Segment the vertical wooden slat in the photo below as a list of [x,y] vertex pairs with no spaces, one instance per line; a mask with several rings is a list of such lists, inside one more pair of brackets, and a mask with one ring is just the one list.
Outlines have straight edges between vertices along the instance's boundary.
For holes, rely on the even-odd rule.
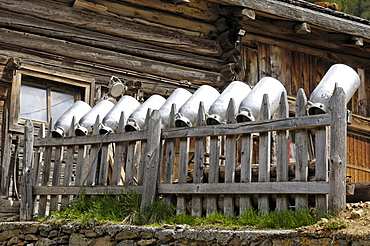
[[[252,163],[253,151],[252,153],[253,147],[253,138],[252,134],[243,134],[241,137],[241,182],[244,183],[250,183],[252,180]],[[241,195],[240,198],[240,214],[247,210],[251,207],[252,203],[250,195]]]
[[[55,151],[54,167],[52,181],[52,186],[59,186],[60,184],[61,178],[61,174],[63,155],[63,146],[56,146]],[[61,196],[57,195],[52,195],[50,201],[50,211],[56,211],[58,207],[59,197]]]
[[[308,174],[308,139],[307,130],[296,130],[296,158],[295,177],[296,181],[303,182],[307,182]],[[307,99],[303,89],[299,89],[297,96],[296,105],[296,117],[303,116],[307,116],[306,104],[307,106]],[[303,209],[308,206],[308,195],[296,195],[295,202],[295,206],[297,210]]]
[[[43,169],[42,173],[41,186],[47,186],[49,182],[50,178],[50,173],[52,154],[53,147],[49,146],[45,148],[45,153]],[[47,201],[47,195],[44,195],[40,196],[38,212],[38,217],[42,217],[46,215]],[[46,137],[49,138],[51,137],[51,132],[50,128],[53,124],[53,120],[51,117],[49,124],[49,128]]]
[[127,152],[127,156],[125,170],[125,185],[133,185],[134,183],[134,167],[135,153],[136,141],[131,141],[129,142],[128,143]]
[[78,151],[77,158],[75,184],[78,185],[83,185],[86,177],[85,166],[87,150],[87,146],[85,145],[79,145],[78,147]]
[[[165,143],[166,145],[165,159],[164,168],[164,176],[163,180],[164,184],[171,184],[173,183],[174,171],[174,162],[176,149],[175,148],[175,139],[166,139]],[[168,127],[171,128],[175,127],[175,123],[174,118],[177,111],[176,104],[172,104],[170,113],[169,118]],[[170,206],[172,201],[172,196],[170,195],[165,195],[163,198],[164,203],[168,206]]]
[[[188,162],[189,144],[189,139],[187,138],[180,138],[179,151],[179,157],[178,182],[179,184],[183,184],[187,183]],[[186,200],[184,195],[178,195],[177,200],[177,205],[176,214],[186,214]]]
[[[327,182],[328,180],[328,127],[323,127],[316,129],[315,138],[315,152],[316,156],[315,171],[315,175],[316,181],[322,181]],[[316,211],[319,216],[324,216],[327,212],[328,196],[326,195],[316,195]]]
[[24,135],[24,146],[23,169],[22,198],[21,202],[20,215],[20,219],[24,221],[25,220],[31,220],[32,218],[34,206],[32,191],[32,173],[33,151],[33,141],[34,139],[33,134],[34,130],[33,125],[31,120],[27,120],[24,130],[25,134]]
[[[235,181],[236,156],[236,135],[227,135],[226,138],[226,142],[225,165],[225,183],[234,183]],[[228,216],[235,216],[234,207],[234,200],[232,195],[226,195],[225,193],[224,200],[224,214]],[[235,102],[233,98],[231,98],[228,105],[226,117],[226,123],[231,124],[236,122],[235,117],[236,114],[235,109]]]
[[[63,185],[65,186],[69,186],[71,182],[72,176],[73,167],[74,151],[74,146],[68,146],[66,152],[66,157],[64,173]],[[75,117],[73,117],[72,120],[68,136],[72,137],[75,136],[74,130],[75,124]],[[62,196],[62,204],[67,204],[69,201],[69,196]]]
[[[125,176],[125,172],[123,166],[122,166],[125,160],[124,155],[125,151],[125,147],[128,145],[124,142],[119,142],[115,144],[114,163],[114,165],[112,175],[112,185],[119,185],[120,183],[121,177],[122,177],[124,181]],[[115,132],[120,133],[124,132],[124,127],[125,123],[124,120],[125,118],[124,113],[122,110],[117,130]]]
[[[35,152],[35,158],[33,170],[33,185],[35,186],[39,185],[40,181],[40,175],[42,163],[43,159],[44,149],[43,147],[39,147]],[[45,125],[46,124],[42,123],[39,130],[38,134],[38,138],[45,138]]]
[[100,163],[98,173],[99,173],[98,180],[98,184],[101,185],[107,185],[108,183],[108,179],[109,161],[109,154],[111,150],[111,145],[110,143],[106,143],[101,145],[101,152]]
[[[277,182],[284,182],[288,181],[288,142],[288,131],[277,131],[277,171]],[[286,92],[283,92],[281,95],[277,118],[288,118],[289,114],[289,107]],[[287,210],[288,206],[287,195],[277,195],[276,202],[276,210]]]
[[141,207],[144,208],[148,206],[154,200],[156,192],[158,180],[158,176],[160,164],[161,156],[161,118],[160,114],[158,110],[154,110],[152,113],[148,123],[148,136],[145,154],[145,168],[144,172],[143,185],[142,200]]
[[[137,176],[138,184],[141,185],[143,181],[143,178],[145,166],[145,157],[146,145],[147,143],[144,141],[137,141],[137,145],[141,145],[141,151],[139,152],[137,148],[136,153],[137,155],[140,154],[134,159],[139,160],[141,160],[137,162],[138,164],[137,168],[138,168],[137,172],[138,174]],[[148,121],[152,112],[152,110],[150,107],[147,111],[146,118],[145,117],[144,131],[148,129]]]
[[[99,153],[99,144],[95,144],[91,146],[90,153],[89,167],[86,176],[86,185],[90,186],[95,184],[98,167],[98,163],[99,157],[98,159]],[[93,135],[98,135],[99,133],[99,129],[100,117],[98,114],[97,117],[93,127]]]
[[[271,137],[271,132],[261,132],[259,138],[260,142],[259,151],[259,163],[258,182],[270,182],[270,159]],[[264,214],[268,213],[270,209],[269,204],[269,195],[258,195],[258,209],[260,213]],[[269,99],[267,94],[264,94],[262,104],[260,112],[260,119],[263,120],[270,119],[270,114]]]
[[[205,146],[205,137],[196,137],[195,144],[194,164],[194,168],[193,183],[199,184],[202,183],[203,179],[204,160]],[[192,215],[199,216],[203,215],[202,214],[202,196],[198,195],[193,195],[192,198]],[[205,126],[206,122],[205,118],[205,114],[204,103],[200,102],[199,108],[198,110],[197,121],[196,123],[197,127]]]
[[329,210],[332,212],[339,212],[345,209],[346,203],[346,142],[347,128],[346,113],[345,94],[342,88],[336,86],[332,97],[330,101],[331,109],[330,144],[331,148],[330,155],[330,177]]
[[259,80],[258,60],[258,54],[257,50],[246,46],[243,46],[244,56],[243,54],[244,62],[244,69],[246,74],[245,75],[245,79],[241,81],[247,81],[249,84],[254,86]]
[[[219,141],[219,137],[217,136],[212,136],[210,140],[210,150],[209,165],[208,178],[208,182],[212,184],[216,184],[218,183],[219,175],[219,147],[220,149]],[[213,195],[208,195],[207,198],[207,215],[214,214],[217,210],[217,196]]]

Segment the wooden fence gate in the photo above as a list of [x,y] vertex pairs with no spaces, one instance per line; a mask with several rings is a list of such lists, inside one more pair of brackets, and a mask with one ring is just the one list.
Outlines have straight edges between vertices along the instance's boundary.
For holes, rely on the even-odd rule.
[[[31,120],[25,126],[21,215],[21,220],[30,220],[36,213],[40,216],[48,215],[48,211],[56,210],[60,204],[70,202],[83,188],[86,195],[119,194],[126,189],[134,189],[142,193],[142,207],[147,206],[156,196],[160,196],[167,204],[175,203],[177,214],[189,213],[200,216],[220,211],[231,216],[239,214],[252,206],[264,214],[274,209],[285,210],[291,208],[300,209],[310,206],[314,206],[321,216],[329,210],[335,212],[345,209],[346,185],[346,146],[347,112],[345,106],[345,96],[342,88],[336,88],[330,102],[332,113],[307,116],[307,99],[301,88],[297,95],[295,117],[289,117],[287,97],[284,93],[281,97],[277,117],[271,119],[267,94],[264,97],[261,108],[261,120],[253,122],[235,123],[235,107],[232,99],[228,108],[227,124],[206,126],[204,107],[200,104],[196,127],[177,128],[170,122],[173,127],[161,130],[159,111],[153,111],[147,118],[147,129],[139,132],[123,132],[123,122],[120,123],[118,133],[107,135],[98,135],[98,118],[92,136],[75,136],[63,138],[53,138],[42,129],[35,139]],[[289,136],[294,132],[295,139],[295,164],[289,164]],[[252,163],[253,136],[258,136],[259,144],[258,163]],[[314,160],[309,160],[310,146],[313,146]],[[276,158],[275,163],[271,163],[271,155],[272,149]],[[190,141],[195,143],[194,151],[190,149]],[[173,106],[171,115],[177,110]]]

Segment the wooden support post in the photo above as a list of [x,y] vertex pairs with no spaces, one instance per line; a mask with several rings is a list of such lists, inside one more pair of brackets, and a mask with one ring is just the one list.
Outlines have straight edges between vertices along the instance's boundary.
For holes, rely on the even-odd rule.
[[[270,164],[271,132],[261,132],[259,138],[260,142],[259,151],[259,163],[258,182],[270,182]],[[266,120],[271,118],[270,114],[269,99],[267,94],[264,94],[261,108],[260,113],[260,120]],[[258,209],[260,213],[264,214],[268,213],[270,209],[269,204],[269,195],[258,195]]]
[[[296,139],[296,158],[295,177],[296,181],[307,182],[308,176],[308,147],[309,149],[308,141],[308,137],[307,130],[297,130],[295,135]],[[307,115],[306,105],[307,107],[307,99],[303,89],[300,88],[297,95],[296,106],[296,117],[303,116]],[[308,195],[296,195],[295,200],[295,206],[296,210],[306,209],[308,205]]]
[[[125,177],[125,172],[123,166],[122,166],[125,161],[124,155],[125,153],[125,147],[128,145],[124,142],[117,142],[115,146],[114,165],[112,175],[112,185],[119,185],[120,183],[121,177],[124,181]],[[125,122],[124,123],[125,116],[123,111],[122,110],[117,130],[115,132],[120,133],[124,132],[124,128]]]
[[[141,185],[142,185],[143,181],[143,177],[145,168],[145,157],[146,145],[147,143],[143,141],[136,141],[137,143],[137,148],[138,146],[142,147],[139,149],[141,150],[139,153],[138,148],[136,150],[136,155],[135,159],[137,160],[140,159],[140,162],[138,163],[138,167],[136,164],[134,167],[136,167],[138,184]],[[142,130],[148,130],[148,121],[152,112],[152,110],[150,107],[147,111],[146,117],[145,120],[144,129]]]
[[[211,184],[217,184],[219,179],[219,156],[220,148],[219,137],[217,136],[212,136],[210,140],[210,152],[209,163],[208,182]],[[208,195],[207,198],[207,212],[206,210],[207,215],[214,214],[217,210],[217,196],[215,195]]]
[[329,178],[330,182],[329,205],[329,210],[332,212],[337,213],[345,209],[346,203],[346,139],[347,131],[346,116],[346,112],[345,93],[342,88],[336,86],[333,94],[330,100],[331,115],[330,138],[330,144],[331,148],[330,155],[330,174]]
[[[179,151],[179,159],[178,180],[178,184],[186,184],[187,182],[188,165],[188,161],[189,157],[188,158],[189,148],[189,138],[180,138]],[[178,195],[177,200],[176,213],[177,215],[182,214],[186,214],[186,200],[184,195]]]
[[[289,158],[288,153],[288,135],[289,137],[288,131],[277,131],[277,171],[276,169],[277,175],[277,182],[285,182],[289,180],[288,173],[288,162]],[[278,112],[278,118],[289,118],[289,107],[286,92],[284,91],[281,95],[279,107]],[[277,195],[276,202],[276,210],[287,210],[288,206],[287,195]]]
[[[226,141],[225,164],[225,183],[234,183],[235,181],[236,158],[236,135],[226,136]],[[235,216],[234,207],[234,195],[224,195],[224,211],[225,215],[230,216]],[[233,98],[231,98],[228,105],[226,119],[226,123],[231,124],[236,123],[235,114],[236,116],[235,107],[235,102]]]
[[[64,174],[63,185],[65,186],[69,186],[71,182],[72,178],[73,165],[74,153],[74,146],[68,146],[66,152],[66,158],[65,163]],[[71,137],[75,136],[75,134],[74,129],[76,120],[73,116],[69,131],[68,136]],[[64,204],[68,204],[69,202],[69,195],[65,196],[62,196],[62,200],[61,203]]]
[[[44,154],[43,147],[39,147],[36,151],[35,154],[35,158],[33,170],[33,185],[35,186],[39,185],[40,174],[41,170],[43,155]],[[38,138],[45,138],[45,125],[46,124],[42,123],[39,130],[38,134]]]
[[[193,184],[194,183],[199,184],[203,182],[204,166],[205,141],[205,137],[196,137],[195,142],[194,166]],[[193,195],[192,198],[192,210],[191,214],[197,216],[201,216],[202,214],[202,196],[200,195]],[[204,103],[200,101],[198,112],[196,126],[197,124],[197,127],[205,126],[206,124],[205,113]]]
[[[95,186],[98,167],[99,146],[99,145],[100,144],[95,144],[91,146],[90,152],[90,156],[89,165],[86,175],[86,185],[90,186],[94,184]],[[98,114],[95,123],[93,127],[93,135],[98,135],[99,133],[99,129],[100,117]]]
[[20,219],[23,221],[27,221],[32,219],[33,212],[34,206],[32,190],[33,183],[32,180],[32,172],[33,154],[34,128],[31,120],[27,120],[24,130],[24,147],[23,168],[23,172],[22,193],[22,197],[20,211]]
[[[164,184],[171,184],[173,183],[174,171],[174,167],[175,151],[176,153],[175,146],[175,139],[167,139],[165,144],[166,144],[165,160],[164,167],[164,179],[163,177]],[[176,104],[172,104],[170,113],[169,118],[168,127],[171,128],[175,127],[175,123],[174,118],[177,111]],[[172,205],[171,204],[172,199],[172,195],[167,195],[163,197],[163,199],[164,203],[168,206]]]
[[142,202],[141,205],[142,208],[146,208],[150,203],[154,201],[155,196],[157,187],[159,170],[161,157],[160,155],[161,151],[161,118],[160,114],[158,110],[154,110],[152,113],[148,123],[148,135],[145,158],[145,166],[143,184]]

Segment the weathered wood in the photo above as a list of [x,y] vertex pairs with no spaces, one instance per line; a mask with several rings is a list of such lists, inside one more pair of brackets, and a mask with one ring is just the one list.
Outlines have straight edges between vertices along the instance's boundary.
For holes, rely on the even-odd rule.
[[157,189],[158,178],[161,156],[161,118],[160,114],[158,110],[154,110],[152,113],[148,123],[148,129],[149,133],[146,147],[145,162],[145,168],[143,184],[143,190],[142,195],[141,208],[147,207],[150,203],[154,201],[155,196]]
[[[167,184],[172,184],[174,179],[174,167],[175,163],[174,163],[176,151],[175,144],[175,139],[168,139],[165,141],[166,147],[165,158],[164,169],[164,173],[163,182]],[[170,128],[175,127],[175,123],[174,119],[175,115],[177,112],[176,104],[172,104],[170,113],[169,118],[168,127]],[[168,206],[170,206],[172,201],[172,196],[164,196],[163,199],[164,203]]]
[[25,143],[24,153],[23,160],[23,175],[22,192],[22,196],[20,212],[20,220],[31,220],[33,215],[34,204],[32,190],[33,181],[32,180],[32,176],[33,154],[33,140],[34,130],[33,125],[31,120],[27,120],[24,131],[25,133],[24,139]]
[[[252,160],[253,152],[252,154],[253,146],[253,139],[252,134],[242,134],[241,139],[241,165],[240,163],[241,168],[240,181],[242,183],[250,183],[252,180]],[[246,211],[252,206],[251,197],[246,195],[241,195],[240,197],[240,201],[239,208],[240,214]]]
[[[42,147],[35,149],[35,158],[33,170],[33,181],[34,181],[33,185],[35,186],[39,185],[40,181],[42,163],[44,156],[44,151],[43,147]],[[41,124],[41,126],[40,128],[37,136],[40,138],[45,138],[46,135],[45,130],[45,124]]]
[[[126,152],[125,149],[127,145],[126,143],[119,142],[115,144],[114,164],[114,165],[112,173],[112,185],[119,185],[120,183],[121,177],[124,181],[125,179],[125,172],[123,164],[124,164],[125,160],[125,156],[124,156]],[[119,133],[123,133],[125,124],[124,120],[125,118],[124,113],[122,110],[117,130],[116,132]]]
[[[54,161],[53,172],[51,185],[54,186],[58,186],[60,185],[61,177],[61,173],[63,157],[63,146],[59,146],[55,148],[55,152]],[[59,197],[60,196],[51,196],[50,201],[50,208],[49,206],[50,212],[55,211],[58,209]]]
[[109,154],[111,150],[111,144],[103,144],[101,147],[101,153],[99,170],[98,183],[100,185],[107,185],[108,183],[108,179],[109,161]]
[[63,186],[58,186],[54,187],[52,186],[48,187],[42,186],[35,186],[37,187],[33,187],[33,194],[36,195],[46,196],[47,195],[76,195],[80,193],[82,188],[83,189],[85,194],[88,195],[96,195],[113,194],[120,195],[126,191],[131,190],[137,191],[138,192],[142,192],[142,186],[71,186],[67,187]]
[[[89,162],[88,171],[86,174],[86,185],[90,186],[96,184],[96,179],[98,167],[98,160],[100,148],[99,144],[92,144],[90,150],[90,157]],[[99,125],[101,121],[100,120],[100,115],[97,115],[97,117],[94,124],[93,129],[92,135],[95,135],[101,137],[99,134]],[[102,142],[99,143],[102,144]]]
[[[136,150],[136,154],[141,156],[136,156],[137,161],[138,159],[140,160],[139,162],[137,174],[138,184],[142,186],[144,173],[145,172],[145,168],[146,162],[145,164],[146,159],[144,158],[146,149],[147,142],[146,141],[142,141],[137,144],[141,147],[141,151]],[[149,119],[152,112],[152,109],[148,108],[147,113],[145,118],[144,129],[142,130],[148,130]]]
[[345,93],[341,87],[336,86],[336,87],[330,101],[331,114],[330,137],[330,145],[331,149],[330,154],[330,171],[329,178],[330,182],[329,205],[329,210],[333,212],[339,212],[345,209],[346,189],[346,137],[347,133],[346,118],[346,112]]
[[[53,147],[49,146],[50,147],[45,147],[45,153],[43,169],[42,173],[41,186],[45,186],[49,185],[50,176],[51,168],[51,163]],[[46,214],[47,201],[47,197],[46,195],[44,196],[40,196],[39,201],[38,217],[44,217]],[[46,138],[50,139],[51,138],[51,134],[50,127],[49,127],[48,131],[47,130]],[[51,118],[49,122],[49,126],[52,126],[53,124],[53,119]]]
[[[315,152],[316,156],[315,171],[315,177],[316,181],[323,181],[327,182],[328,180],[328,127],[317,128],[315,135]],[[319,216],[323,216],[327,213],[328,203],[328,195],[316,195],[316,211]]]
[[125,185],[133,185],[134,183],[134,174],[135,156],[135,151],[136,143],[135,141],[131,141],[126,145],[128,145],[127,150],[127,157],[125,167]]
[[353,183],[348,183],[355,186],[354,194],[352,195],[347,195],[346,198],[346,202],[349,203],[354,203],[361,202],[370,201],[370,182],[355,182]]
[[[306,130],[298,130],[295,132],[296,144],[296,168],[295,179],[296,181],[307,182],[308,176],[308,136]],[[296,105],[296,116],[303,116],[307,115],[306,104],[307,106],[307,99],[303,89],[299,89],[297,96]],[[295,199],[295,206],[297,210],[303,209],[308,206],[308,199],[307,195],[297,195]]]
[[[39,47],[35,44],[42,42],[43,44],[43,51],[46,52],[67,57],[73,57],[74,59],[100,63],[105,65],[132,70],[138,72],[143,72],[174,79],[187,80],[199,84],[209,81],[221,85],[222,83],[222,78],[220,73],[186,67],[177,65],[148,59],[116,52],[94,47],[61,40],[52,39],[37,35],[29,34],[26,37],[23,33],[2,28],[0,30],[0,41],[5,43],[37,50]],[[8,36],[8,39],[2,39],[3,36]],[[65,48],[67,44],[68,49]]]
[[[178,179],[178,183],[181,184],[186,184],[187,182],[188,165],[188,161],[189,157],[188,158],[189,146],[189,140],[190,139],[182,137],[184,138],[180,138],[179,151],[179,160]],[[176,214],[185,214],[186,212],[186,205],[185,196],[180,196],[180,194],[177,198]]]
[[[212,136],[210,139],[210,147],[209,166],[208,183],[213,184],[217,184],[219,179],[219,158],[220,148],[219,137],[217,136]],[[213,196],[209,195],[208,197],[207,195],[207,207],[206,211],[207,215],[214,214],[217,210],[217,196]]]
[[[259,140],[260,141],[259,146],[259,174],[258,179],[259,183],[268,182],[270,181],[270,166],[271,136],[271,132],[264,132],[260,133]],[[261,120],[270,119],[271,116],[269,104],[269,99],[267,94],[264,94],[263,98],[260,112],[260,116]],[[258,195],[258,209],[260,213],[264,214],[268,213],[270,209],[269,202],[269,196],[265,195]]]
[[325,114],[317,115],[297,117],[292,117],[285,119],[259,120],[260,121],[242,123],[221,125],[216,127],[212,126],[207,126],[194,128],[190,131],[187,129],[164,129],[162,137],[166,138],[179,138],[187,136],[190,137],[195,137],[205,135],[209,136],[226,135],[232,135],[252,133],[258,133],[268,131],[289,130],[310,128],[321,127],[330,125],[330,116]]
[[294,31],[298,34],[307,34],[311,33],[311,28],[309,24],[305,22],[297,24],[294,27]]
[[[289,180],[288,171],[288,165],[289,161],[288,150],[288,138],[289,134],[288,131],[277,131],[277,157],[276,182],[285,182]],[[288,102],[286,92],[284,92],[281,94],[277,118],[288,118],[289,114]],[[286,196],[277,195],[276,200],[276,210],[288,210],[288,201]]]
[[[226,146],[225,159],[225,183],[234,183],[235,181],[236,154],[236,138],[235,134],[230,136],[226,136],[226,143],[225,148]],[[233,197],[225,194],[224,199],[224,210],[225,215],[230,216],[235,216],[234,207],[234,201]],[[236,116],[235,107],[235,102],[232,97],[229,102],[228,107],[226,113],[226,123],[231,124],[236,123],[235,114]]]
[[10,104],[10,100],[5,100],[3,108],[3,120],[1,132],[2,133],[2,137],[1,141],[2,145],[1,152],[1,169],[0,190],[0,194],[3,196],[7,196],[9,193],[9,188],[10,182],[9,178],[11,155],[11,149],[12,135],[9,131],[9,128],[11,124],[11,120],[10,119],[9,114],[12,109]]
[[220,55],[220,50],[216,41],[183,35],[178,32],[167,30],[161,28],[151,27],[150,28],[146,25],[112,17],[104,16],[87,11],[83,11],[63,6],[50,2],[45,2],[41,4],[35,3],[30,4],[28,1],[20,0],[16,4],[4,2],[1,3],[0,7],[6,9],[53,21],[62,23],[73,26],[105,33],[106,33],[131,39],[139,39],[145,42],[156,44],[160,43],[161,45],[182,50],[191,50],[195,53],[206,55]]
[[261,194],[265,195],[274,194],[325,194],[329,193],[329,183],[327,182],[255,182],[249,183],[234,183],[202,184],[203,185],[195,184],[174,184],[170,185],[166,184],[158,184],[158,192],[162,194],[177,194],[181,195],[192,194],[215,194],[213,195],[222,194],[231,194],[235,195],[250,194]]
[[180,15],[176,15],[169,12],[163,12],[151,9],[143,8],[138,8],[137,6],[127,5],[122,2],[118,3],[102,0],[94,1],[94,2],[83,0],[75,0],[73,6],[93,11],[101,14],[113,16],[117,18],[123,18],[121,19],[130,18],[134,21],[141,22],[146,21],[148,25],[159,26],[165,29],[176,30],[183,33],[200,37],[207,36],[216,36],[217,31],[214,25],[192,19],[186,18]]

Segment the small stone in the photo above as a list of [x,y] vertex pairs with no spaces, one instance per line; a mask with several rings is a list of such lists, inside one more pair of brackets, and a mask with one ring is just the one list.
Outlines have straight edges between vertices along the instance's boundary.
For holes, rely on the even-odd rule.
[[85,230],[85,236],[88,237],[92,237],[92,238],[100,236],[97,234],[99,233],[97,233],[93,230]]
[[6,240],[19,235],[20,230],[18,229],[14,229],[16,230],[10,230],[4,231],[0,233],[0,242],[2,242],[6,241]]
[[123,231],[125,232],[121,232],[117,234],[115,238],[117,241],[129,239],[133,239],[138,238],[138,235],[130,231]]
[[69,239],[69,246],[86,246],[88,245],[88,241],[85,237],[84,235],[76,233],[73,234],[72,233]]
[[51,231],[50,231],[48,236],[49,238],[53,238],[58,237],[59,233],[59,231],[57,230],[53,230]]
[[351,212],[351,219],[358,219],[363,217],[364,213],[364,211],[362,210],[355,210]]
[[92,243],[91,244],[91,245],[96,246],[116,246],[117,244],[116,242],[112,242],[110,241],[110,237],[100,237],[102,238],[93,239]]
[[32,225],[24,225],[21,230],[21,233],[24,234],[36,234],[38,230],[38,225],[34,224]]
[[229,246],[240,246],[242,242],[241,241],[239,237],[236,237],[232,239],[228,245]]
[[35,235],[33,234],[29,234],[25,236],[25,240],[30,241],[37,241],[38,239],[39,238]]
[[139,246],[152,245],[156,245],[157,240],[155,239],[152,239],[148,240],[140,240],[138,243]]
[[14,237],[12,238],[8,241],[8,245],[18,244],[20,241],[18,237]]
[[153,238],[153,234],[149,232],[141,232],[140,235],[140,237],[144,239]]

